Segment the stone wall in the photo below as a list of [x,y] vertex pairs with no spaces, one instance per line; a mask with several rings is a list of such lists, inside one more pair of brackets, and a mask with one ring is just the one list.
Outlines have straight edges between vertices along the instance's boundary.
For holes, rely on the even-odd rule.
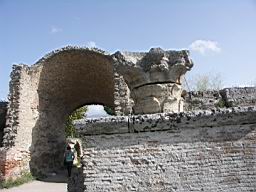
[[19,122],[18,116],[19,110],[19,106],[20,90],[20,86],[22,66],[13,66],[13,68],[10,76],[11,78],[11,80],[9,84],[9,98],[8,109],[6,117],[6,129],[5,127],[4,132],[3,145],[6,147],[10,147],[14,146],[17,129]]
[[29,163],[30,159],[30,154],[28,150],[25,150],[21,148],[15,148],[13,147],[8,149],[3,147],[1,148],[0,149],[0,181],[7,180],[5,179],[12,178],[14,179],[20,177],[22,174],[27,173],[30,171]]
[[6,150],[2,147],[0,147],[0,182],[2,182],[5,178],[5,169],[6,155]]
[[[222,102],[222,98],[219,92],[220,91],[214,91],[208,90],[210,91],[205,91],[203,92],[199,91],[195,91],[187,92],[185,96],[184,107],[184,111],[200,110],[204,110],[219,107],[217,106],[222,103],[219,103]],[[222,104],[224,105],[221,107],[225,107],[223,102]]]
[[[255,141],[256,131],[256,107],[250,107],[246,108],[237,108],[218,110],[202,111],[174,114],[169,113],[127,117],[122,119],[118,118],[114,119],[101,119],[100,121],[90,120],[82,120],[77,122],[77,126],[80,136],[83,140],[83,167],[79,174],[74,174],[68,184],[69,191],[140,191],[180,191],[225,191],[229,192],[238,191],[254,191],[256,187],[256,145]],[[94,124],[96,130],[93,132],[92,125]],[[81,178],[77,183],[74,178]],[[100,130],[98,124],[101,124],[102,130]],[[105,126],[102,125],[105,120]]]
[[4,129],[3,144],[3,148],[1,148],[2,154],[2,158],[0,163],[1,171],[1,175],[5,177],[0,179],[13,178],[19,177],[22,173],[30,171],[29,160],[30,162],[30,148],[32,141],[32,130],[35,125],[36,121],[36,117],[33,111],[32,105],[35,98],[36,100],[35,94],[36,90],[32,88],[37,83],[36,79],[37,78],[33,79],[35,72],[33,75],[29,74],[29,68],[25,65],[14,65],[11,75],[10,87],[8,108],[6,116],[6,125]]
[[0,147],[2,146],[3,136],[4,129],[6,122],[7,105],[9,103],[5,102],[0,102]]
[[199,110],[212,109],[217,108],[232,107],[236,107],[241,106],[239,107],[248,106],[256,106],[256,87],[243,87],[239,88],[226,88],[218,91],[216,90],[211,90],[202,92],[200,91],[193,91],[186,93],[185,97],[184,106],[184,111]]
[[125,82],[124,77],[119,74],[115,72],[114,77],[115,84],[114,91],[114,95],[115,99],[114,104],[115,104],[115,108],[114,110],[116,115],[128,115],[132,113],[133,101],[130,95],[130,90]]
[[220,91],[220,93],[222,96],[224,101],[230,106],[249,106],[256,105],[256,87],[236,87],[232,88],[226,88]]

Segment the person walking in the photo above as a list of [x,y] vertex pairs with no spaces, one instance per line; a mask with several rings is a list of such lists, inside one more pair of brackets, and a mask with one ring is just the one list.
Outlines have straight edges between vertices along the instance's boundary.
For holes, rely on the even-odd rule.
[[68,172],[68,177],[71,177],[71,171],[73,166],[73,162],[75,157],[74,152],[71,151],[71,148],[68,144],[67,149],[65,152],[64,157],[65,164]]

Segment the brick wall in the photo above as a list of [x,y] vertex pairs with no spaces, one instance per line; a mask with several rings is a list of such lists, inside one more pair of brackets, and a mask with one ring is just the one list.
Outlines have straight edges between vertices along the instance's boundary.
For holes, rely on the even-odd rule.
[[[255,191],[256,187],[256,113],[255,108],[244,108],[238,112],[237,109],[214,111],[201,111],[200,113],[160,114],[130,117],[125,134],[123,123],[119,133],[117,133],[117,126],[113,130],[112,135],[110,130],[99,134],[99,130],[93,134],[90,127],[87,133],[86,127],[82,128],[82,122],[80,121],[79,131],[83,141],[84,154],[83,159],[83,167],[79,174],[73,176],[84,180],[76,183],[74,178],[69,179],[69,191],[136,191],[180,191],[225,191],[229,192],[234,191]],[[90,125],[89,119],[85,124]],[[112,126],[115,121],[111,120]],[[122,121],[127,122],[126,118]],[[120,122],[119,118],[116,123]],[[107,126],[108,120],[105,121]]]

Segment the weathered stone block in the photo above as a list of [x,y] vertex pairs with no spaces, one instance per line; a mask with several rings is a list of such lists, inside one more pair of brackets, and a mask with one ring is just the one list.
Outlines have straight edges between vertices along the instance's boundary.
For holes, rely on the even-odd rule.
[[220,91],[221,96],[222,94],[223,100],[230,106],[234,106],[232,107],[239,106],[251,106],[256,105],[256,87],[235,87],[233,88],[226,88]]
[[193,64],[189,56],[189,52],[185,50],[181,51],[165,51],[159,48],[152,48],[148,53],[140,52],[142,53],[124,52],[125,53],[117,52],[113,54],[113,58],[116,70],[123,76],[131,92],[131,97],[134,101],[133,114],[140,114],[164,112],[178,112],[183,111],[183,106],[181,103],[184,98],[181,98],[182,86],[181,88],[182,79],[186,72],[192,68]]

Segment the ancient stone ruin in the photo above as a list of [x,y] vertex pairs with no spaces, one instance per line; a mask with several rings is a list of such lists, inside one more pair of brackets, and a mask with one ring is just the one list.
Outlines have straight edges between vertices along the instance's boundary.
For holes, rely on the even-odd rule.
[[115,67],[117,69],[118,73],[122,75],[130,90],[130,97],[134,102],[133,109],[135,114],[155,113],[164,112],[179,112],[183,111],[183,99],[181,96],[182,90],[181,83],[185,73],[192,68],[193,64],[188,55],[188,51],[165,51],[159,48],[151,49],[148,53],[128,52],[122,53],[118,52],[113,55]]
[[14,65],[11,75],[9,98],[8,106],[0,107],[1,123],[5,121],[5,126],[1,126],[0,171],[0,179],[15,178],[20,176],[25,172],[30,172],[35,176],[39,177],[48,173],[57,171],[62,168],[65,142],[65,122],[68,116],[76,109],[83,105],[100,104],[111,107],[117,116],[115,117],[78,121],[76,125],[83,151],[82,162],[82,167],[76,170],[68,182],[68,190],[77,192],[85,191],[253,191],[256,187],[255,153],[256,119],[256,110],[255,106],[256,96],[255,88],[232,88],[216,91],[183,93],[182,86],[183,76],[194,66],[187,51],[165,51],[159,48],[154,48],[147,52],[117,52],[109,55],[101,50],[75,47],[66,47],[47,55],[31,66],[23,65]]

